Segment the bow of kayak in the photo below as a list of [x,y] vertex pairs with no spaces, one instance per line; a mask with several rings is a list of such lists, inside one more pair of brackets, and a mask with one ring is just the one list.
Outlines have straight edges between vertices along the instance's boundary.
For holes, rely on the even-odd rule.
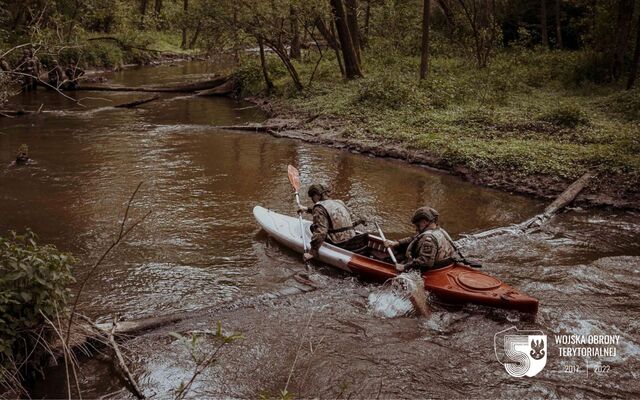
[[[496,278],[462,264],[453,264],[423,274],[425,288],[445,302],[454,303],[470,303],[515,310],[528,313],[538,313],[538,300],[520,292]],[[319,250],[319,261],[351,273],[355,273],[369,279],[382,282],[398,275],[393,265],[380,260],[360,255],[330,244],[324,243]],[[272,211],[257,205],[253,210],[256,220],[267,233],[282,245],[300,253],[304,252],[302,237],[308,244],[311,238],[310,221],[304,221],[303,226],[304,233],[300,231],[299,219]],[[382,239],[374,235],[369,235],[369,248],[384,253]]]

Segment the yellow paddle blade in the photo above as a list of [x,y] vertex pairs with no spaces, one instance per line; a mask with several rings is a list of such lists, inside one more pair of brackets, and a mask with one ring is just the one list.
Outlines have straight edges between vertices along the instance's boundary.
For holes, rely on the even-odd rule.
[[296,193],[299,192],[300,186],[300,179],[299,172],[294,166],[290,165],[288,165],[288,178]]

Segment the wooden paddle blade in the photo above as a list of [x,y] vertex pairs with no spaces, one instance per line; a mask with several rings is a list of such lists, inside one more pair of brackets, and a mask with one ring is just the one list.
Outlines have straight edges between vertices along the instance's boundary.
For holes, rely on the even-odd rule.
[[299,192],[300,186],[300,179],[299,172],[294,166],[290,165],[288,165],[288,178],[291,184],[295,190],[295,192]]

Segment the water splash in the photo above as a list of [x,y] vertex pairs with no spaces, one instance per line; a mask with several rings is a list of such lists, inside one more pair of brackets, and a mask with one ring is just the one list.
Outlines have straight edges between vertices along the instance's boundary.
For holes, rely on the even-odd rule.
[[368,295],[368,299],[370,310],[374,316],[382,318],[393,318],[411,314],[414,310],[414,306],[411,300],[412,295],[417,289],[416,285],[422,285],[422,278],[418,272],[411,272],[402,274],[395,278],[389,280],[377,290]]

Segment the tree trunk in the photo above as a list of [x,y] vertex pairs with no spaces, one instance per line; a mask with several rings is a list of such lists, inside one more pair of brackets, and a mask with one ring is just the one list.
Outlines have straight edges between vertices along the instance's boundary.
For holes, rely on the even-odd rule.
[[344,62],[345,74],[346,79],[352,79],[363,76],[360,67],[355,49],[351,37],[342,0],[331,0],[332,12],[333,13],[337,32],[341,47]]
[[355,52],[358,62],[361,66],[362,63],[361,54],[361,44],[359,27],[358,20],[357,16],[358,8],[357,0],[345,0],[346,10],[346,15],[349,31]]
[[367,46],[369,38],[370,17],[371,15],[371,0],[367,0],[366,3],[365,13],[364,30],[364,34],[362,38],[362,44],[363,48]]
[[145,17],[148,4],[148,0],[141,0],[140,11],[141,16],[140,19],[140,29],[144,30],[144,19]]
[[438,4],[440,7],[445,17],[447,26],[447,35],[449,39],[453,38],[454,28],[454,19],[453,12],[449,3],[445,0],[438,0]]
[[233,18],[232,22],[233,36],[233,43],[234,61],[239,64],[240,61],[240,53],[238,43],[239,39],[238,32],[238,6],[234,2],[233,11]]
[[422,35],[421,52],[420,79],[422,80],[426,79],[428,75],[429,63],[429,33],[430,27],[431,5],[431,0],[424,0],[423,5]]
[[202,20],[198,20],[198,22],[194,34],[189,43],[189,49],[193,49],[194,48],[200,33],[202,24]]
[[[301,82],[300,78],[294,65],[292,64],[287,52],[282,43],[276,43],[265,40],[265,44],[271,48],[281,60],[287,69],[292,80],[295,86],[298,91],[303,91],[304,87]],[[262,40],[267,39],[266,37]]]
[[555,3],[555,14],[556,36],[556,46],[558,49],[562,49],[563,47],[562,33],[561,26],[561,5],[560,0],[556,0]]
[[188,0],[183,0],[183,13],[184,11],[183,18],[182,37],[181,48],[186,50],[187,46],[187,33],[188,11]]
[[327,27],[322,19],[318,17],[314,22],[316,27],[323,37],[329,46],[330,47],[335,50],[340,50],[340,47],[333,32],[333,28],[329,29]]
[[335,42],[335,46],[333,47],[335,52],[336,58],[341,74],[342,78],[346,77],[345,72],[344,66],[340,52],[341,49],[336,39],[334,38],[336,37],[335,32],[335,23],[331,23],[331,29],[330,33]]
[[611,73],[614,81],[618,81],[622,74],[622,73],[627,46],[631,31],[635,0],[620,0],[618,4],[618,13],[616,34],[613,51],[614,51],[611,68]]
[[547,23],[547,19],[546,0],[540,0],[540,14],[541,36],[541,41],[543,46],[547,48],[548,48],[548,38]]
[[640,67],[640,15],[638,21],[636,25],[637,34],[635,48],[632,65],[631,69],[626,88],[628,91],[632,88],[634,84],[638,74],[638,70]]
[[154,12],[156,16],[159,16],[161,14],[162,6],[163,5],[162,0],[155,0]]
[[264,50],[264,44],[262,36],[258,36],[258,41],[260,58],[262,71],[266,86],[267,90],[267,93],[272,93],[274,86],[271,80],[269,75],[267,63]]
[[300,33],[297,12],[294,6],[290,6],[290,21],[292,38],[290,46],[290,58],[300,60],[301,56],[301,52]]

